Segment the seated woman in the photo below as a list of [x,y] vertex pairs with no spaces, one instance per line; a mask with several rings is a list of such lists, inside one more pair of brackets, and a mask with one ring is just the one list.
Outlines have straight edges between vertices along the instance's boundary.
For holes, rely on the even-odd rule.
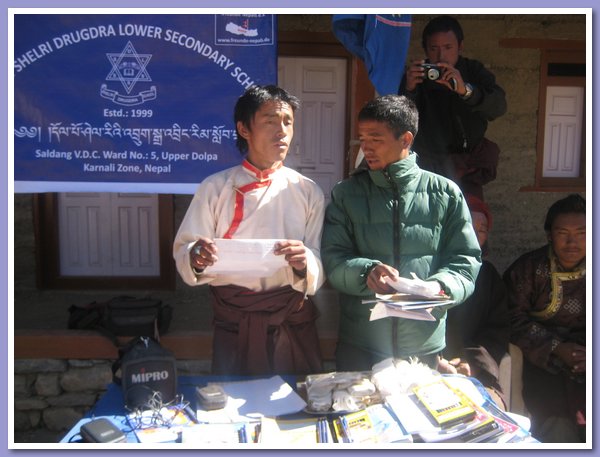
[[474,229],[484,257],[480,271],[476,281],[474,293],[463,303],[448,310],[446,338],[446,347],[443,352],[444,358],[437,370],[448,373],[459,373],[477,378],[485,387],[497,404],[506,410],[508,392],[504,392],[499,381],[499,363],[508,350],[510,331],[506,290],[501,277],[492,263],[486,260],[488,233],[492,225],[492,218],[488,206],[476,196],[466,195],[467,203],[470,210]]
[[586,228],[585,201],[580,195],[574,194],[554,203],[548,211],[544,226],[548,240],[547,245],[522,256],[513,263],[505,273],[504,278],[508,290],[511,321],[511,341],[521,348],[524,356],[523,377],[523,398],[532,420],[532,435],[542,442],[585,442],[585,383],[586,361],[585,331],[586,319]]

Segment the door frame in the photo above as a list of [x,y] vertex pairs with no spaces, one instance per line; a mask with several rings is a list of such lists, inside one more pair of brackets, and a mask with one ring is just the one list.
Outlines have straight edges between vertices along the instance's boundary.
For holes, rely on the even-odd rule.
[[33,195],[33,221],[35,238],[36,276],[37,287],[41,289],[68,289],[72,290],[93,289],[105,289],[108,285],[110,289],[161,289],[174,290],[176,281],[175,267],[172,257],[172,244],[174,236],[173,209],[173,196],[169,194],[158,194],[158,227],[160,267],[159,276],[65,276],[60,273],[60,263],[58,223],[58,193],[42,193]]

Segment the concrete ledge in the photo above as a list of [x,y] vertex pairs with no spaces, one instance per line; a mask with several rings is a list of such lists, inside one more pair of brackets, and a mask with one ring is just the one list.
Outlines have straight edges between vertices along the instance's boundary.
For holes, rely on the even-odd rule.
[[[116,359],[118,355],[117,349],[109,339],[94,331],[72,330],[15,330],[14,337],[14,359]],[[182,331],[169,333],[161,337],[161,344],[171,350],[178,360],[189,359],[210,360],[212,353],[212,332],[207,332]],[[321,348],[324,360],[334,360],[336,337],[332,335],[322,335],[320,339]],[[119,342],[124,343],[128,341],[130,337],[120,337]]]

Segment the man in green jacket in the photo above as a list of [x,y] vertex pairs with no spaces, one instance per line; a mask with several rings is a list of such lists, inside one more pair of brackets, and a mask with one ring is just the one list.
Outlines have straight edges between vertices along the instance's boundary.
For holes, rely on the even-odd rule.
[[445,346],[445,330],[446,308],[437,306],[432,311],[435,321],[417,320],[391,317],[370,321],[371,304],[362,304],[363,300],[373,298],[375,293],[386,294],[394,292],[388,281],[395,280],[420,288],[425,295],[434,295],[442,292],[458,304],[471,295],[481,263],[481,251],[471,223],[470,213],[464,198],[457,185],[448,179],[419,168],[411,148],[418,127],[418,113],[415,104],[404,96],[386,95],[367,103],[358,116],[358,132],[367,167],[360,168],[347,179],[337,184],[332,191],[332,198],[326,212],[321,250],[324,266],[329,282],[340,291],[340,305],[341,311],[336,359],[338,371],[370,370],[374,364],[388,357],[408,359],[415,356],[433,368],[437,368],[438,354]]

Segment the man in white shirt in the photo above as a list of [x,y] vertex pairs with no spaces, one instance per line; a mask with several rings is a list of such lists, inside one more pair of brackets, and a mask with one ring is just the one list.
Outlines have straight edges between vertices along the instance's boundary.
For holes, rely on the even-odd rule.
[[[294,114],[299,105],[299,100],[276,86],[252,87],[239,98],[234,111],[237,133],[237,147],[246,156],[241,164],[208,177],[200,185],[181,224],[174,242],[173,253],[179,273],[184,281],[191,286],[210,284],[215,317],[212,372],[220,374],[254,374],[287,373],[304,374],[321,370],[321,360],[315,323],[318,313],[309,296],[314,295],[324,281],[323,270],[320,258],[320,241],[324,211],[324,196],[317,184],[283,164],[293,137]],[[219,253],[214,241],[218,238],[241,239],[279,239],[273,254],[283,256],[288,264],[266,277],[257,272],[211,274],[206,268],[219,262]]]

